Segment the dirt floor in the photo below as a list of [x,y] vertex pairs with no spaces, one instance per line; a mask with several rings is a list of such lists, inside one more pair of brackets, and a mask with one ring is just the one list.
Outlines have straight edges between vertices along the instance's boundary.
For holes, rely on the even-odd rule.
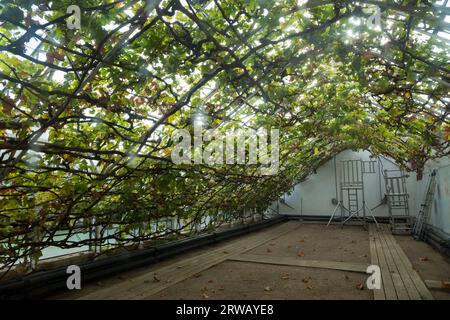
[[[295,267],[231,261],[226,261],[194,277],[172,286],[148,299],[166,299],[373,299],[373,293],[369,290],[361,288],[368,276],[361,273],[311,268]],[[370,254],[368,233],[362,227],[350,226],[346,227],[304,224],[300,228],[247,252],[251,254],[257,254],[276,257],[292,257],[298,259],[370,263]]]
[[329,299],[373,299],[373,293],[366,289],[361,290],[356,287],[366,281],[367,276],[361,273],[345,272],[332,270],[270,265],[242,262],[226,261],[182,282],[174,285],[148,298],[153,299],[236,299],[240,300],[251,299]]
[[[425,242],[415,240],[409,236],[395,236],[396,240],[408,257],[414,268],[419,274],[423,280],[429,280],[450,281],[450,258],[442,254]],[[436,299],[450,300],[450,290],[429,289]]]
[[254,249],[247,253],[287,257],[299,257],[310,260],[324,260],[346,262],[370,263],[370,252],[368,232],[359,226],[345,226],[344,228],[334,225],[327,226],[324,224],[304,224],[295,232],[291,232],[267,244]]
[[[145,296],[146,299],[307,299],[373,299],[373,292],[364,286],[368,275],[363,273],[290,266],[284,266],[227,260],[182,281],[174,284],[153,295]],[[289,232],[276,239],[259,246],[247,252],[248,254],[309,260],[322,260],[365,264],[370,265],[370,249],[368,232],[359,226],[333,226],[327,227],[322,224],[304,224],[297,229]],[[450,280],[450,259],[445,257],[423,242],[418,242],[407,236],[395,237],[423,279],[430,280]],[[78,298],[101,288],[107,288],[147,273],[157,267],[174,264],[212,249],[216,249],[232,242],[233,239],[221,243],[201,248],[161,262],[156,265],[133,270],[93,283],[83,285],[83,290],[76,292],[65,292],[55,295],[49,299],[71,299]],[[432,293],[436,299],[450,299],[450,293],[432,289]]]

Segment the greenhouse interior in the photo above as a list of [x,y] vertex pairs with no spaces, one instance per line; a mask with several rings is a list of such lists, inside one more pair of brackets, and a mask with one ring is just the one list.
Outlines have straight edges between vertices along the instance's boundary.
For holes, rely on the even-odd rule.
[[450,300],[450,1],[446,0],[335,0],[0,0],[0,300],[35,299],[62,300]]

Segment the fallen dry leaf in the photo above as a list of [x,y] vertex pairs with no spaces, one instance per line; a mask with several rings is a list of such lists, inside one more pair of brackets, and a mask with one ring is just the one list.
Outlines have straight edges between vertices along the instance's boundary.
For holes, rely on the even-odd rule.
[[356,286],[357,289],[359,290],[363,290],[364,289],[364,285],[362,283],[358,283]]
[[308,284],[307,289],[312,290],[313,288],[310,284],[309,286]]
[[272,291],[272,288],[270,286],[266,286],[264,289],[264,291]]
[[297,255],[300,257],[304,257],[305,253],[302,251],[300,251],[300,253],[299,251]]
[[204,299],[208,299],[210,297],[205,293],[202,294],[202,295]]

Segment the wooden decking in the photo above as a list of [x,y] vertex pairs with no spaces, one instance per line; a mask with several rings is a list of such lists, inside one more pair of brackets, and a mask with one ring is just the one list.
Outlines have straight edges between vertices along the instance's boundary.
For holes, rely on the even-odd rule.
[[374,290],[374,300],[432,300],[433,296],[427,288],[424,282],[419,275],[414,269],[410,261],[391,233],[386,225],[382,225],[377,229],[375,225],[370,225],[369,235],[370,239],[371,263],[380,266],[382,279],[382,286],[381,290]]

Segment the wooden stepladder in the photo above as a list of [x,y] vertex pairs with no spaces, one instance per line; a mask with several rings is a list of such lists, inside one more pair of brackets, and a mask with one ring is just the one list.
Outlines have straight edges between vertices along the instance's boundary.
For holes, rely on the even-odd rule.
[[339,191],[340,198],[328,222],[327,227],[335,217],[338,208],[340,208],[340,217],[338,217],[342,225],[343,225],[350,221],[355,221],[361,223],[365,228],[367,220],[367,214],[369,214],[371,219],[377,224],[377,222],[372,212],[365,202],[364,181],[364,174],[375,173],[375,161],[364,161],[360,159],[356,160],[344,160],[340,161],[339,180]]
[[409,193],[407,192],[406,181],[406,175],[403,169],[394,169],[390,170],[384,170],[384,175],[386,195],[392,234],[411,233],[411,218],[409,212]]

